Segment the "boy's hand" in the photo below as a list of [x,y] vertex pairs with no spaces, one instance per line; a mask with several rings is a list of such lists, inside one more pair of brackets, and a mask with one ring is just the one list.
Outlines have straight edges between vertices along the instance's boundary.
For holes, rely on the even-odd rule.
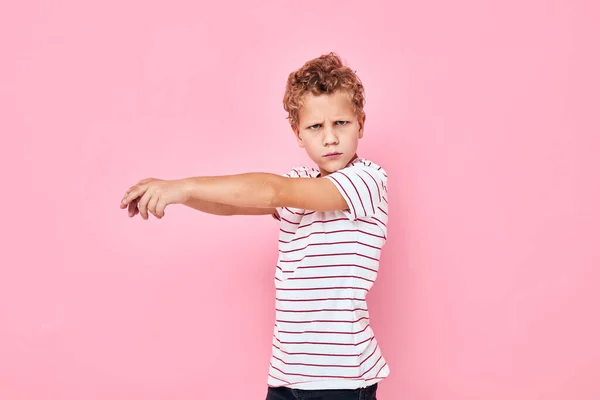
[[125,194],[120,205],[122,209],[128,208],[128,213],[129,217],[134,217],[139,212],[143,219],[148,219],[148,211],[159,219],[163,217],[166,206],[170,204],[181,204],[188,200],[189,196],[186,189],[185,180],[164,180],[149,178],[141,181],[130,188]]

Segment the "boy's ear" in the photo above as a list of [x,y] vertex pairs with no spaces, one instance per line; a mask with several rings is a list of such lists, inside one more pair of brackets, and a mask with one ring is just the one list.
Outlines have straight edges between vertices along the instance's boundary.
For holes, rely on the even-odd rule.
[[362,117],[360,118],[359,119],[359,138],[362,138],[364,134],[364,127],[366,119],[366,113],[363,113]]

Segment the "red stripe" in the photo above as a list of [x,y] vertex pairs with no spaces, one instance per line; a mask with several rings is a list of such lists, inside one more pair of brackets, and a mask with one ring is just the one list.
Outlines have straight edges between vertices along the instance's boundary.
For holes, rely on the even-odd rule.
[[382,175],[387,178],[387,175],[383,170],[381,166],[378,166],[377,168]]
[[306,255],[300,259],[294,260],[280,260],[280,262],[300,262],[304,260],[305,258],[320,257],[334,257],[347,255],[352,256],[357,256],[362,257],[373,260],[374,261],[380,261],[378,260],[380,259],[369,256],[358,253],[333,253],[329,254],[312,254]]
[[364,223],[369,224],[375,226],[379,228],[379,227],[376,223],[369,220],[369,217],[361,217],[357,219]]
[[290,213],[295,215],[304,216],[310,215],[315,213],[317,211],[313,211],[307,212],[307,210],[303,210],[303,212],[297,212],[287,207],[283,207],[283,209],[287,210]]
[[329,265],[325,265],[305,266],[301,266],[297,267],[297,269],[301,269],[322,268],[335,267],[346,266],[355,267],[360,268],[371,271],[376,273],[379,272],[375,269],[372,269],[367,267],[356,264],[331,264]]
[[295,241],[307,238],[314,234],[325,234],[342,233],[353,232],[351,233],[357,232],[375,237],[383,239],[385,239],[385,237],[364,231],[356,229],[352,230],[341,230],[325,232],[312,232],[309,234],[305,236],[292,239],[293,240],[287,241],[279,240],[279,242],[285,244],[289,244]]
[[274,336],[275,339],[280,343],[286,344],[301,345],[321,345],[342,346],[358,346],[370,341],[374,340],[374,337],[369,338],[362,341],[358,343],[344,343],[322,342],[285,342],[280,340],[276,337]]
[[378,348],[378,343],[375,348],[371,354],[361,362],[359,366],[361,366],[370,358],[376,353],[379,347]]
[[287,280],[305,280],[316,279],[337,278],[354,278],[364,280],[372,283],[376,282],[373,280],[358,276],[352,275],[341,275],[339,276],[325,276],[305,277],[292,277]]
[[363,382],[377,381],[381,381],[382,379],[381,377],[377,377],[369,378],[363,377],[361,380],[365,381]]
[[376,361],[370,369],[364,372],[361,376],[362,377],[370,372],[377,364],[382,358],[382,354],[381,354],[377,361]]
[[[363,203],[362,198],[362,197],[356,186],[350,177],[340,170],[336,172],[338,172],[344,176],[348,179],[350,183],[353,187],[356,193],[362,207],[363,211],[363,215],[367,216],[366,210]],[[355,214],[355,219],[356,217],[356,212]]]
[[317,353],[295,352],[288,352],[281,349],[281,348],[274,344],[271,345],[283,353],[290,355],[301,355],[318,356],[322,356],[343,357],[356,357],[361,355],[360,353],[356,354],[341,354],[321,353]]
[[350,197],[344,188],[334,176],[330,175],[328,177],[336,182],[339,188],[341,188],[344,193],[346,196],[346,198],[350,204],[348,204],[353,212],[355,220],[356,218],[356,213],[355,208]]
[[361,321],[366,319],[367,321],[370,317],[362,317],[358,319],[353,321],[337,320],[316,320],[300,321],[280,320],[276,320],[276,322],[283,323],[295,323],[293,324],[300,323],[357,323]]
[[385,227],[387,227],[387,225],[385,223],[374,217],[372,218],[377,221]]
[[276,308],[276,311],[283,312],[299,312],[303,313],[314,312],[346,312],[363,311],[367,311],[368,313],[368,309],[364,308],[344,309],[322,309],[294,310],[290,310],[280,309]]
[[[382,367],[381,367],[375,375],[377,378],[379,375],[379,374],[382,370],[387,364],[385,361]],[[373,379],[375,378],[370,378]]]
[[381,212],[387,216],[389,214],[381,208],[381,206],[378,207],[378,208]]
[[292,331],[286,331],[278,330],[279,333],[296,334],[314,333],[315,334],[347,334],[354,335],[362,333],[370,326],[368,325],[360,331],[356,332],[342,332],[322,331],[304,331],[300,332]]
[[373,214],[375,214],[375,209],[373,200],[373,196],[368,185],[361,176],[357,173],[357,175],[363,182],[367,188],[367,189],[369,193],[369,199],[371,203]]
[[272,362],[271,361],[270,366],[270,367],[276,370],[285,375],[301,376],[305,377],[318,378],[339,378],[352,379],[353,377],[348,376],[344,376],[336,375],[338,376],[318,375],[311,375],[305,374],[293,373],[285,372],[278,368],[274,366]]
[[367,291],[370,289],[358,287],[324,287],[322,288],[276,288],[276,290],[281,291],[301,291],[322,290],[329,290],[346,289],[363,290]]
[[362,222],[376,226],[377,226],[377,224],[367,220],[362,220]]
[[285,383],[285,384],[289,384],[291,383],[287,381],[280,378],[278,378],[274,376],[269,373],[269,376],[272,378]]
[[300,224],[300,220],[299,222],[293,222],[283,217],[281,217],[281,221],[282,220],[291,224],[298,225]]
[[298,229],[303,228],[305,228],[312,225],[316,223],[324,223],[322,224],[333,222],[343,221],[347,221],[347,218],[334,218],[336,219],[324,220],[316,220],[309,223],[305,225],[299,226]]
[[328,301],[343,300],[362,301],[366,301],[366,299],[356,298],[323,298],[303,299],[286,299],[276,298],[277,301],[301,302],[312,301]]
[[333,242],[313,243],[309,244],[304,247],[296,249],[288,250],[285,251],[281,250],[278,252],[286,254],[307,249],[308,247],[315,246],[327,245],[346,244],[358,244],[378,250],[382,250],[382,247],[379,247],[364,243],[360,241],[342,241],[338,242]]
[[331,365],[323,364],[315,364],[299,363],[295,363],[287,362],[273,355],[272,357],[277,360],[287,365],[305,366],[314,367],[318,367],[345,368],[357,368],[361,365],[358,366],[354,365],[349,365],[329,364]]
[[356,377],[356,376],[333,375],[311,375],[307,374],[293,373],[285,372],[275,367],[274,367],[271,362],[271,367],[284,374],[285,375],[301,376],[305,377],[316,378],[333,378],[354,379],[360,379],[364,374],[360,376]]
[[374,182],[378,192],[379,201],[381,201],[381,193],[379,187],[378,181],[366,170],[363,172],[367,173],[367,175],[371,177],[371,178]]

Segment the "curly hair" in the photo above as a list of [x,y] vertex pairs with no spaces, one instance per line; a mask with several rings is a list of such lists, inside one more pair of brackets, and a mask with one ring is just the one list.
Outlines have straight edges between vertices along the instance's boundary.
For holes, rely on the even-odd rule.
[[293,130],[297,130],[299,121],[298,112],[302,106],[304,96],[309,93],[317,96],[323,94],[331,94],[338,90],[344,90],[350,95],[357,117],[361,118],[364,114],[365,97],[363,84],[353,70],[343,64],[339,56],[332,52],[306,62],[303,67],[291,73],[288,78],[282,107],[288,112],[288,119]]

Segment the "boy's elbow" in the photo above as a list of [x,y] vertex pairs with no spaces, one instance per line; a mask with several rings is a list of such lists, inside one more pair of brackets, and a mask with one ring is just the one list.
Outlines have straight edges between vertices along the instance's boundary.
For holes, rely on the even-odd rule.
[[265,180],[263,184],[263,191],[266,201],[266,206],[272,208],[280,207],[285,206],[285,197],[286,189],[285,191],[286,178],[278,176],[273,176]]

